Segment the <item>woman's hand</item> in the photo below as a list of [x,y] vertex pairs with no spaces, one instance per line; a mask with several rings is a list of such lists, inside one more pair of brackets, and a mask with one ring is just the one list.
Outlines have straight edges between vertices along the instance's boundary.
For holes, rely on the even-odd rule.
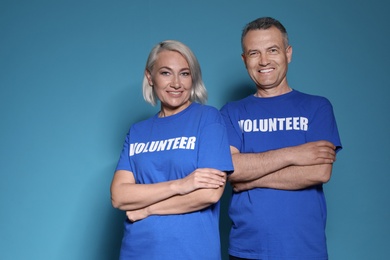
[[147,209],[148,208],[143,208],[141,209],[129,211],[126,211],[126,215],[129,220],[129,221],[134,222],[144,219],[149,216]]
[[175,188],[179,192],[177,193],[182,195],[187,194],[195,190],[200,189],[216,189],[224,185],[226,181],[226,177],[225,173],[216,169],[208,168],[198,168],[190,174],[184,178],[180,179],[175,182]]

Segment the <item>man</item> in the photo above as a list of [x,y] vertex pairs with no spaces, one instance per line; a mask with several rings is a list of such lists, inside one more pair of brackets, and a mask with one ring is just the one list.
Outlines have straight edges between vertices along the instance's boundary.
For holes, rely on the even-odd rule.
[[286,75],[292,56],[292,48],[289,44],[286,30],[280,22],[270,17],[265,17],[252,21],[244,28],[241,40],[243,53],[242,57],[249,75],[256,85],[257,89],[256,93],[238,101],[228,103],[221,110],[227,126],[235,172],[228,177],[234,190],[229,211],[232,222],[229,250],[230,259],[327,259],[327,253],[325,232],[326,216],[326,204],[322,184],[328,182],[331,176],[332,165],[336,158],[336,152],[342,148],[331,104],[326,98],[305,94],[291,88],[287,81]]

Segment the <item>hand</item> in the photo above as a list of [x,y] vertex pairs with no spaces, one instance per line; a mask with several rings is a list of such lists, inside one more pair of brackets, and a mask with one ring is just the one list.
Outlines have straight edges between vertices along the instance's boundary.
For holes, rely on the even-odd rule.
[[179,194],[187,194],[195,190],[204,188],[211,189],[216,189],[223,186],[226,181],[226,173],[216,169],[208,168],[199,168],[194,171],[190,174],[184,178],[177,180],[177,189]]
[[329,164],[333,163],[336,159],[336,154],[335,149],[336,147],[331,143],[327,141],[317,141],[315,142],[311,142],[303,144],[298,146],[288,148],[286,149],[291,149],[293,161],[293,165],[303,166],[308,165]]
[[252,189],[256,187],[254,185],[250,185],[254,182],[234,182],[236,183],[231,183],[231,185],[233,189],[234,192],[239,192]]
[[148,215],[147,208],[143,208],[143,209],[134,210],[130,211],[126,211],[126,215],[129,220],[129,221],[134,222],[144,219],[149,216]]

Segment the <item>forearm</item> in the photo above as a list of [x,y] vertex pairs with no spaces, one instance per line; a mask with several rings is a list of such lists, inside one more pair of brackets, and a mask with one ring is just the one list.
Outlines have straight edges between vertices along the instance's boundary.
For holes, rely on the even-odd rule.
[[292,166],[310,166],[327,164],[331,164],[336,160],[335,146],[331,143],[327,141],[315,141],[296,146],[289,147],[258,153],[240,153],[235,147],[231,147],[231,150],[234,167],[234,173],[229,176],[229,181],[234,182],[248,182],[262,178],[269,174],[274,173],[287,171],[288,173],[291,169],[295,169],[296,172],[304,171],[305,168],[289,168]]
[[223,194],[224,186],[217,189],[201,189],[197,190],[185,195],[174,196],[163,201],[154,204],[148,207],[149,215],[159,215],[182,214],[187,213],[195,211],[201,210],[209,206],[218,202]]
[[162,183],[150,184],[143,184],[121,183],[114,186],[111,193],[113,206],[121,210],[134,210],[147,207],[148,206],[176,195],[178,195],[174,188],[174,182],[160,182]]
[[149,206],[158,202],[163,201],[173,196],[189,194],[198,189],[217,189],[225,185],[226,181],[226,173],[217,169],[207,168],[201,168],[195,170],[184,178],[175,180],[151,184],[136,184],[132,173],[128,171],[120,170],[115,173],[111,188],[111,193],[112,203],[114,207],[125,211],[141,209]]
[[178,195],[156,203],[147,207],[137,210],[127,211],[126,214],[129,220],[133,222],[141,220],[146,218],[152,215],[164,215],[183,214],[187,213],[201,210],[205,208],[218,202],[222,195],[225,184],[221,187],[216,189],[199,189],[185,195]]
[[284,149],[273,150],[265,152],[259,153],[232,153],[232,158],[234,166],[234,172],[229,177],[229,181],[234,182],[246,182],[256,180],[265,176],[273,172],[283,169],[291,164],[290,155],[291,152],[289,148],[282,148]]
[[321,164],[323,165],[303,166],[290,166],[257,179],[252,181],[246,182],[242,182],[232,183],[233,189],[236,191],[242,191],[251,189],[256,188],[269,188],[285,190],[295,190],[304,189],[315,185],[322,184],[328,182],[331,176],[332,170],[332,164]]

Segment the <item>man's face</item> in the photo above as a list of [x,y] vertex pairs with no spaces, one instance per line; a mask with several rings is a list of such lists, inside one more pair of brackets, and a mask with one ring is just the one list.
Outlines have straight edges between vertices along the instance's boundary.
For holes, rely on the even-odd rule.
[[284,91],[288,89],[286,76],[289,62],[291,61],[292,54],[292,50],[291,46],[285,47],[284,40],[282,33],[275,27],[264,30],[252,30],[247,33],[243,40],[244,52],[242,55],[243,60],[247,69],[248,73],[257,86],[258,90],[273,91]]

